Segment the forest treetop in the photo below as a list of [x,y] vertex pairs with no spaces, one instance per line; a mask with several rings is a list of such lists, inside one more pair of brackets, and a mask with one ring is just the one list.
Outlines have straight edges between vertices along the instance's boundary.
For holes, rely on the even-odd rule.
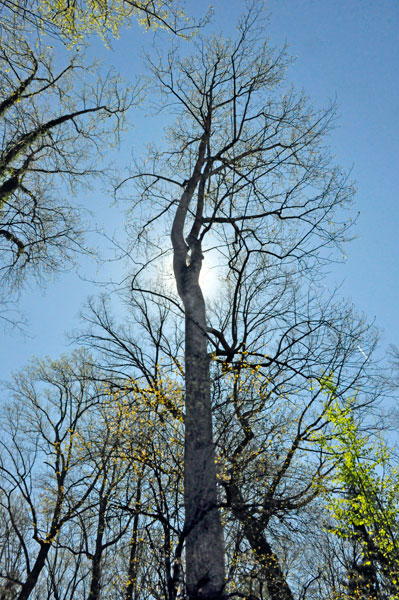
[[12,15],[19,17],[25,23],[39,29],[45,33],[59,36],[70,45],[85,43],[89,35],[93,33],[98,35],[106,41],[118,36],[122,27],[129,24],[131,19],[135,19],[144,29],[163,29],[175,35],[188,38],[195,34],[197,30],[207,22],[210,12],[197,22],[187,16],[184,10],[184,3],[180,0],[78,0],[74,2],[62,0],[3,0],[2,5],[3,10],[2,21],[5,26]]

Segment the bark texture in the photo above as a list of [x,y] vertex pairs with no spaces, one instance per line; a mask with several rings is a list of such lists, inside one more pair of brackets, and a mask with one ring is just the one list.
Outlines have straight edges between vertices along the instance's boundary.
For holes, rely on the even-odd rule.
[[96,538],[95,545],[95,550],[92,556],[92,568],[90,589],[89,593],[88,600],[98,600],[100,596],[101,586],[101,561],[104,548],[103,540],[106,524],[105,517],[107,505],[107,497],[103,496],[100,500],[98,517]]
[[186,577],[187,589],[190,600],[199,599],[211,599],[218,600],[223,598],[225,578],[223,532],[217,505],[217,497],[215,455],[212,433],[212,413],[211,406],[209,360],[207,349],[205,301],[199,284],[199,275],[203,258],[198,234],[202,200],[200,192],[197,202],[196,213],[197,217],[186,242],[183,231],[188,208],[198,183],[201,193],[201,179],[205,178],[201,170],[204,163],[205,143],[204,138],[200,144],[198,161],[179,202],[172,229],[172,239],[174,254],[174,270],[178,292],[183,302],[185,311],[185,383],[186,387],[185,412],[184,492],[185,496],[186,564]]

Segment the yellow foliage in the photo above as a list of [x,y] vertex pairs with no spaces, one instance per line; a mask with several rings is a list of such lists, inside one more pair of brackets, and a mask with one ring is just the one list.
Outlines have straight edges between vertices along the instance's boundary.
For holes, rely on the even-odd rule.
[[129,22],[130,18],[135,18],[139,24],[147,30],[161,28],[177,33],[176,22],[187,22],[188,18],[180,7],[180,0],[174,0],[78,0],[71,2],[67,0],[39,0],[39,7],[43,17],[57,26],[62,35],[73,44],[78,44],[88,35],[95,33],[105,40],[109,34],[117,39],[122,26]]

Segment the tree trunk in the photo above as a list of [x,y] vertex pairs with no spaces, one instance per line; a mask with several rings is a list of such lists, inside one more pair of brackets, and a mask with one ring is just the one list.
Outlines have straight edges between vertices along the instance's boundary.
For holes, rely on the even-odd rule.
[[203,258],[201,246],[194,225],[186,244],[184,237],[184,225],[189,204],[201,175],[205,145],[205,136],[200,145],[198,161],[177,208],[172,230],[172,241],[174,253],[174,271],[178,292],[183,302],[185,311],[185,427],[184,484],[186,547],[186,581],[189,600],[210,599],[218,600],[224,598],[225,573],[223,532],[219,512],[217,508],[217,486],[214,445],[212,435],[212,412],[211,405],[209,359],[207,348],[205,303],[199,283],[199,276]]
[[277,557],[265,537],[263,529],[254,517],[250,517],[242,522],[245,535],[250,545],[255,552],[258,559],[264,570],[266,578],[266,583],[269,594],[271,600],[294,600],[291,590],[282,571]]
[[34,565],[27,578],[16,600],[27,600],[37,583],[39,576],[45,565],[46,559],[50,549],[51,544],[42,542],[41,546]]
[[107,497],[103,497],[100,499],[97,529],[95,547],[94,553],[92,557],[92,568],[90,589],[89,591],[88,600],[99,600],[101,585],[101,562],[103,550],[104,550],[103,541],[105,526],[105,513],[107,506]]
[[58,495],[50,528],[45,540],[40,541],[36,538],[40,545],[40,549],[37,556],[33,567],[30,571],[26,580],[16,600],[27,600],[36,585],[40,575],[45,565],[52,543],[58,532],[60,527],[60,516],[62,508],[63,499],[63,495],[61,491],[63,488],[66,472],[64,471],[58,480]]
[[225,582],[224,575],[224,553],[223,534],[217,504],[215,456],[212,434],[212,418],[210,392],[209,358],[207,354],[205,308],[201,292],[199,286],[186,306],[185,376],[186,380],[185,435],[184,472],[185,507],[186,515],[185,527],[188,534],[186,540],[186,555],[187,587],[190,598],[221,598]]
[[235,484],[226,484],[225,486],[228,499],[234,516],[241,522],[246,539],[255,553],[257,558],[263,569],[266,581],[268,592],[271,600],[294,600],[293,595],[280,566],[278,558],[267,541],[264,534],[265,525],[252,516],[248,510],[238,488]]
[[134,517],[132,533],[130,541],[130,549],[127,578],[127,585],[124,600],[132,600],[136,597],[138,564],[137,554],[138,546],[137,544],[139,520],[139,512],[141,496],[141,479],[139,479],[135,508],[136,513]]

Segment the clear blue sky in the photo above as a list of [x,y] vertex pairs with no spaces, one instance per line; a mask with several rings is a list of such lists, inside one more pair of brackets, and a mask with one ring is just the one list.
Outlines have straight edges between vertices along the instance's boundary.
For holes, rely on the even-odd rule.
[[[358,188],[353,214],[361,213],[353,232],[359,237],[347,247],[348,259],[345,264],[333,266],[329,285],[342,281],[341,294],[352,299],[355,305],[384,330],[382,350],[392,343],[399,344],[398,279],[399,250],[398,237],[399,211],[398,159],[399,155],[399,87],[398,70],[399,48],[399,3],[395,0],[269,0],[266,4],[270,12],[270,22],[265,34],[277,48],[287,41],[289,51],[297,60],[289,69],[288,80],[308,95],[316,108],[326,106],[331,98],[337,98],[339,105],[337,128],[330,137],[330,145],[337,162],[351,171]],[[21,299],[21,306],[30,320],[25,337],[15,332],[2,336],[0,379],[7,379],[10,372],[23,366],[32,355],[56,357],[69,349],[64,334],[79,325],[78,315],[87,296],[97,292],[90,284],[81,280],[75,271],[63,274],[48,284],[44,292],[33,285],[26,289]],[[97,42],[91,52],[102,55],[128,78],[141,70],[140,51],[143,44],[151,45],[153,34],[144,34],[134,24],[114,45],[114,51],[107,51]],[[104,193],[86,196],[82,193],[80,200],[95,212],[94,222],[101,226],[104,221],[109,233],[117,232],[123,221],[118,209],[108,207],[112,199]],[[227,34],[233,33],[236,17],[244,7],[243,0],[215,0],[215,17],[212,27]],[[127,163],[131,145],[138,155],[143,143],[151,140],[151,135],[158,135],[147,122],[132,112],[137,127],[127,134],[118,162]],[[81,275],[95,276],[95,265],[86,260],[81,265]],[[206,9],[208,2],[189,0],[186,11]],[[118,279],[122,273],[114,272],[114,279]]]

